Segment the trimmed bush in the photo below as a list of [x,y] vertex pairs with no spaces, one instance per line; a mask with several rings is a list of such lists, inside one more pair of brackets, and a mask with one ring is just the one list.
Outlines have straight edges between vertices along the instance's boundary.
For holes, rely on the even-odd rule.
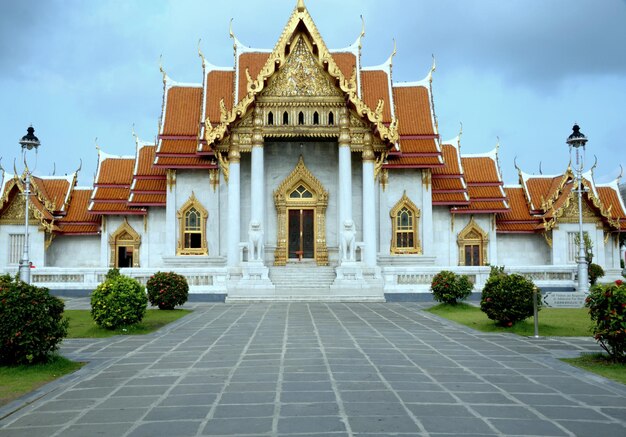
[[597,280],[605,275],[605,273],[603,269],[600,265],[594,263],[590,263],[589,265],[588,263],[588,274],[589,280],[591,285],[595,285],[597,282]]
[[[498,324],[504,326],[510,326],[533,315],[533,292],[534,286],[533,282],[518,274],[506,274],[503,267],[492,267],[490,275],[482,292],[480,308],[487,316]],[[537,295],[537,304],[540,309],[541,306],[541,296]]]
[[473,285],[466,275],[458,275],[453,272],[444,270],[434,276],[431,285],[431,290],[436,301],[451,304],[456,304],[458,300],[463,300],[470,296],[473,288]]
[[174,309],[175,306],[184,304],[187,301],[189,288],[186,278],[173,272],[157,272],[148,279],[146,286],[149,300],[152,306],[158,305],[159,309],[169,310]]
[[145,314],[147,306],[147,298],[144,287],[136,280],[126,276],[118,275],[106,280],[95,289],[91,295],[91,314],[94,321],[100,326],[107,329],[117,329],[117,328],[138,323],[142,320]]
[[626,362],[626,283],[618,279],[615,283],[604,285],[597,285],[591,288],[589,296],[586,299],[586,306],[589,310],[591,318],[595,323],[593,330],[594,337],[602,347],[615,362]]
[[0,279],[0,363],[11,365],[38,363],[48,361],[50,354],[57,349],[58,345],[67,334],[68,322],[63,316],[64,304],[62,300],[50,295],[47,288],[33,286],[9,275],[2,275]]

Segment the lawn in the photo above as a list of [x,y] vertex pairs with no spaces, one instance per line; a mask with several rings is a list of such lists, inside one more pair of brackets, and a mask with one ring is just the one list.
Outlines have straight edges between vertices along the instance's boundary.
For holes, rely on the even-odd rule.
[[146,315],[140,323],[123,328],[112,330],[102,328],[95,324],[90,314],[90,310],[65,310],[64,315],[69,319],[69,329],[67,338],[99,338],[108,337],[116,335],[139,335],[151,333],[168,324],[190,313],[192,311],[183,309],[167,310],[155,310],[146,310]]
[[[76,371],[85,363],[76,363],[55,354],[49,363],[45,364],[14,366],[0,366],[0,406],[4,405],[33,390],[64,375]],[[141,323],[116,330],[109,330],[98,327],[93,321],[89,310],[67,310],[63,313],[69,320],[68,338],[100,338],[118,335],[137,335],[150,333],[190,313],[190,310],[178,309],[174,310],[148,310]]]
[[74,362],[60,356],[54,355],[49,363],[44,364],[13,366],[0,366],[0,406],[5,405],[25,394],[35,389],[64,375],[74,372],[85,364]]
[[[534,336],[534,321],[532,317],[517,323],[509,328],[498,326],[483,313],[478,307],[467,304],[461,303],[456,305],[440,304],[430,308],[427,311],[444,318],[454,321],[483,332],[503,333],[508,332],[524,336]],[[586,308],[544,308],[539,311],[539,336],[591,336],[591,329],[592,323]]]
[[614,363],[608,360],[606,354],[585,354],[579,357],[563,359],[561,360],[567,363],[602,376],[619,382],[626,385],[626,364],[622,363]]

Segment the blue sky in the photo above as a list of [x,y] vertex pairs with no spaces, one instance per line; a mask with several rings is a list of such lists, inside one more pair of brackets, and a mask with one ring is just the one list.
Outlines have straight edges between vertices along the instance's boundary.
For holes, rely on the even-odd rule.
[[[380,65],[392,53],[394,37],[398,48],[393,67],[394,82],[420,80],[428,73],[433,53],[438,61],[433,83],[436,112],[443,141],[456,136],[463,122],[462,153],[489,152],[500,137],[500,163],[506,183],[517,183],[514,157],[525,172],[538,173],[540,161],[545,175],[564,171],[570,158],[565,140],[575,120],[588,137],[587,169],[597,155],[596,181],[605,182],[615,178],[626,163],[626,24],[626,0],[444,0],[440,1],[311,0],[305,1],[327,45],[333,49],[350,45],[360,33],[362,14],[366,23],[366,35],[363,40],[362,65]],[[83,161],[80,185],[91,185],[97,161],[95,138],[106,153],[134,155],[133,124],[139,137],[148,141],[156,136],[163,91],[159,63],[160,54],[167,73],[178,82],[202,82],[197,46],[199,38],[205,57],[214,64],[229,66],[233,63],[232,41],[228,32],[231,17],[236,36],[244,45],[272,48],[297,1],[293,0],[240,0],[229,2],[182,0],[93,1],[79,0],[3,1],[0,19],[0,154],[4,168],[12,172],[15,157],[19,166],[20,140],[31,122],[42,143],[36,172],[41,175],[70,173]]]

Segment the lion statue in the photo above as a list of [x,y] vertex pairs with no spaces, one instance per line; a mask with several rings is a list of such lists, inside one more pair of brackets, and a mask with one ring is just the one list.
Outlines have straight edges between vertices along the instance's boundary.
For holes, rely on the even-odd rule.
[[249,227],[248,256],[248,261],[263,261],[263,253],[264,249],[263,240],[263,231],[259,222],[255,220],[251,220]]
[[356,233],[354,224],[352,220],[345,220],[343,224],[343,230],[341,236],[341,247],[342,261],[355,261],[355,249],[356,241],[355,243]]

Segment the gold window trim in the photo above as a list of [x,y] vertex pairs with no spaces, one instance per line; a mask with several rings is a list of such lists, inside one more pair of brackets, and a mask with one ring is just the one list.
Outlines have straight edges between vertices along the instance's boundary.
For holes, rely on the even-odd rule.
[[472,215],[469,222],[458,235],[457,241],[459,250],[459,266],[465,266],[465,246],[470,245],[479,245],[479,251],[481,258],[480,265],[488,265],[488,246],[489,238],[488,233],[483,230],[475,221]]
[[[277,212],[277,221],[278,227],[274,266],[285,266],[288,258],[288,209],[314,209],[314,230],[315,234],[314,245],[314,255],[317,265],[323,266],[328,265],[328,252],[326,240],[326,210],[328,203],[328,193],[324,188],[321,182],[307,169],[301,156],[294,170],[288,175],[274,192],[275,207]],[[312,198],[289,198],[292,192],[302,185],[312,194]]]
[[109,237],[110,257],[109,266],[112,268],[116,267],[119,261],[118,256],[118,249],[120,246],[129,247],[129,246],[133,247],[133,268],[140,267],[140,254],[139,250],[141,243],[141,237],[128,222],[126,217],[123,222]]
[[[206,238],[206,225],[208,217],[208,212],[197,199],[193,191],[190,197],[177,212],[178,225],[179,229],[179,237],[177,247],[177,255],[208,255],[208,250]],[[201,244],[201,248],[185,248],[184,244],[186,227],[185,222],[185,214],[194,207],[200,214],[200,224]]]
[[[421,214],[419,209],[409,198],[404,190],[402,197],[390,211],[390,216],[392,223],[392,228],[391,245],[390,250],[392,254],[421,254],[422,250],[419,238],[418,225]],[[397,228],[397,217],[399,212],[405,207],[413,213],[413,224],[412,228],[413,236],[413,247],[398,247],[397,242],[396,235],[399,231]]]

